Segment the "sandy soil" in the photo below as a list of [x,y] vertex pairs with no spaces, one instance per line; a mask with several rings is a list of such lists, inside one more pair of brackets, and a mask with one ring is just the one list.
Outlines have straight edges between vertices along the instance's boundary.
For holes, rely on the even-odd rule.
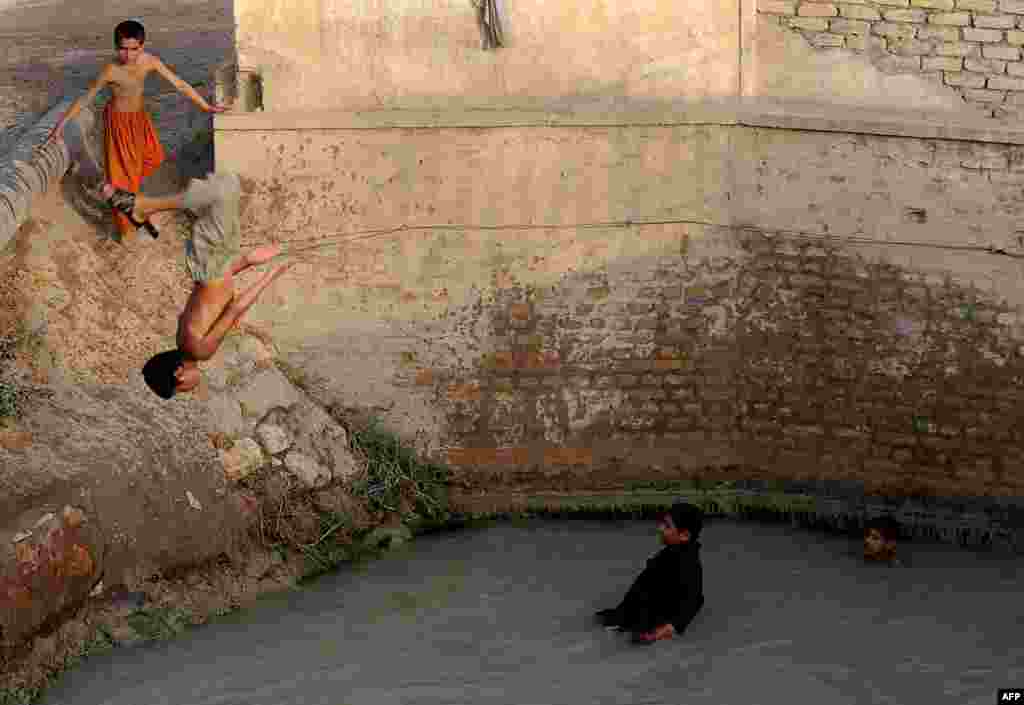
[[[112,30],[121,19],[140,19],[147,28],[147,48],[206,96],[212,96],[211,69],[230,55],[233,44],[234,21],[231,0],[171,0],[167,2],[110,0],[0,0],[0,128],[0,154],[27,127],[63,96],[84,91],[101,66],[113,56]],[[185,134],[209,117],[194,109],[191,104],[160,79],[153,76],[147,86],[150,108],[165,146],[174,148]]]

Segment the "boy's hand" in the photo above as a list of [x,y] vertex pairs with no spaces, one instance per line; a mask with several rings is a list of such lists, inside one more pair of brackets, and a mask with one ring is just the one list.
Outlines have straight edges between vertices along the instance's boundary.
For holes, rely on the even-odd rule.
[[49,134],[40,147],[46,147],[51,143],[56,141],[63,136],[63,132],[64,124],[58,123]]
[[226,112],[230,110],[230,106],[225,106],[217,104],[209,105],[207,112],[212,113],[222,113]]
[[674,624],[669,623],[658,626],[654,631],[641,634],[640,637],[641,641],[652,642],[672,638],[675,634]]

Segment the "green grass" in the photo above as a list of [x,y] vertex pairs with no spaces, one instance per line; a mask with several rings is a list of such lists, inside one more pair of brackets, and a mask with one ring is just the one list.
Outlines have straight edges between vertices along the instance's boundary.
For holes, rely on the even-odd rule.
[[442,466],[420,460],[412,450],[403,446],[397,437],[383,429],[375,418],[366,428],[351,432],[351,448],[366,460],[367,470],[364,476],[355,482],[353,488],[357,497],[365,499],[372,510],[400,511],[400,497],[411,492],[415,504],[414,511],[418,518],[430,522],[442,520],[447,517],[447,488],[448,470]]

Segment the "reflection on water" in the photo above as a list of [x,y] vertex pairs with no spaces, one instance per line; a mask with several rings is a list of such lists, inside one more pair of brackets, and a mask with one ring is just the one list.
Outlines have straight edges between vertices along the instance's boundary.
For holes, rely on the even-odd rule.
[[347,705],[497,703],[616,703],[790,704],[947,703],[954,705],[992,703],[997,688],[1024,685],[1024,607],[1019,599],[1024,573],[1019,557],[972,554],[943,545],[904,545],[900,550],[914,560],[911,568],[895,569],[858,562],[846,540],[781,527],[721,522],[709,524],[703,536],[706,606],[683,637],[648,647],[631,646],[625,636],[604,631],[590,622],[594,610],[613,605],[658,546],[653,524],[638,522],[540,521],[524,526],[504,525],[420,539],[407,549],[364,567],[329,576],[301,591],[267,598],[260,608],[231,616],[169,643],[122,650],[92,659],[63,679],[42,702],[81,705]]

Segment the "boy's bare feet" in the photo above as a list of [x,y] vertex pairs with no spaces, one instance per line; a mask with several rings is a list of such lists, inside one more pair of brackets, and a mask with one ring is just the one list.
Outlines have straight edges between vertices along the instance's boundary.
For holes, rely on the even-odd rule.
[[[104,201],[109,202],[116,190],[116,187],[109,183],[104,183],[101,189],[101,195]],[[146,215],[140,211],[138,205],[135,205],[130,216],[136,222],[141,223],[146,220]]]
[[271,245],[257,248],[249,252],[245,257],[247,265],[252,266],[256,266],[269,261],[281,254],[282,248],[278,245]]

